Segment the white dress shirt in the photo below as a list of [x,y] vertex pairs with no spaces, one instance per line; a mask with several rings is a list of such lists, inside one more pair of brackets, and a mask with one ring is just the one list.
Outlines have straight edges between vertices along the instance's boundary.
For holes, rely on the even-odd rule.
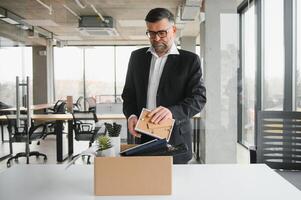
[[[147,95],[147,99],[146,108],[151,110],[157,107],[156,102],[156,100],[157,92],[160,80],[168,55],[173,54],[179,55],[179,52],[174,42],[170,49],[166,54],[161,57],[158,56],[153,47],[150,47],[147,51],[147,52],[151,52],[152,56],[150,67],[149,77]],[[134,114],[130,116],[128,120],[135,116],[136,117],[138,116],[134,115]]]
[[150,67],[149,77],[147,95],[147,100],[146,107],[151,110],[157,107],[156,102],[156,100],[157,92],[161,76],[166,62],[168,55],[173,54],[179,54],[179,52],[174,42],[173,44],[168,52],[164,55],[160,57],[158,56],[153,47],[151,47],[146,51],[152,53],[152,57]]

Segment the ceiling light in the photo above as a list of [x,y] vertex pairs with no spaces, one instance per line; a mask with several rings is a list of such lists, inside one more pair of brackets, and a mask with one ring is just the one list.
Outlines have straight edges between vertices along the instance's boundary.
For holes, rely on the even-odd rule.
[[10,24],[17,25],[17,24],[21,24],[21,22],[22,18],[15,14],[3,8],[0,8],[0,12],[1,16],[0,19]]
[[6,10],[0,7],[0,18],[5,17],[6,13]]
[[8,18],[2,18],[0,19],[10,24],[15,25],[19,24],[20,23],[12,19]]

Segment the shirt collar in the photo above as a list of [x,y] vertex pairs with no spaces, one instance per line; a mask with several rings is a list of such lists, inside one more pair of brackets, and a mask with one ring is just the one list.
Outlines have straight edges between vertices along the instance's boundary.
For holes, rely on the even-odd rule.
[[[167,56],[171,54],[179,55],[179,52],[174,42],[169,50],[164,56]],[[153,47],[152,46],[148,48],[147,52],[151,52],[152,54],[153,55],[157,57],[158,57],[158,56]]]

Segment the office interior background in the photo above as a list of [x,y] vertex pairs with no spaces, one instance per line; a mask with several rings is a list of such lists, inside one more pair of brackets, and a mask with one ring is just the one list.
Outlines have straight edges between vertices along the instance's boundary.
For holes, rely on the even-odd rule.
[[[129,57],[133,50],[149,45],[145,26],[144,17],[152,7],[166,7],[175,14],[178,31],[176,40],[178,47],[194,52],[200,56],[203,69],[203,76],[207,90],[207,104],[201,114],[201,121],[199,129],[200,141],[200,159],[198,163],[241,163],[239,155],[242,153],[248,157],[241,162],[249,162],[249,150],[256,146],[257,111],[300,111],[301,107],[301,2],[297,0],[191,0],[167,0],[163,1],[121,0],[112,1],[82,0],[77,1],[69,0],[0,0],[0,101],[11,106],[16,106],[16,76],[24,78],[29,75],[31,83],[31,104],[53,103],[72,95],[74,101],[80,97],[94,97],[97,104],[110,107],[106,112],[121,112],[120,105],[122,101],[120,96],[124,85]],[[79,27],[79,20],[83,15],[108,16],[113,18],[114,24],[109,30],[91,30]],[[2,153],[7,152],[7,144],[0,143]],[[118,109],[114,110],[115,105]]]

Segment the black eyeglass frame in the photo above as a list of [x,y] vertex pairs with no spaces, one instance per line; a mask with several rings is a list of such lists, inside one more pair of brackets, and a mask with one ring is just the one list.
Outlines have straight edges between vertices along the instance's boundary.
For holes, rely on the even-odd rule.
[[172,26],[168,27],[168,28],[164,30],[154,31],[146,31],[146,35],[150,38],[152,39],[156,38],[157,34],[160,38],[162,38],[166,37],[169,31],[173,26]]

